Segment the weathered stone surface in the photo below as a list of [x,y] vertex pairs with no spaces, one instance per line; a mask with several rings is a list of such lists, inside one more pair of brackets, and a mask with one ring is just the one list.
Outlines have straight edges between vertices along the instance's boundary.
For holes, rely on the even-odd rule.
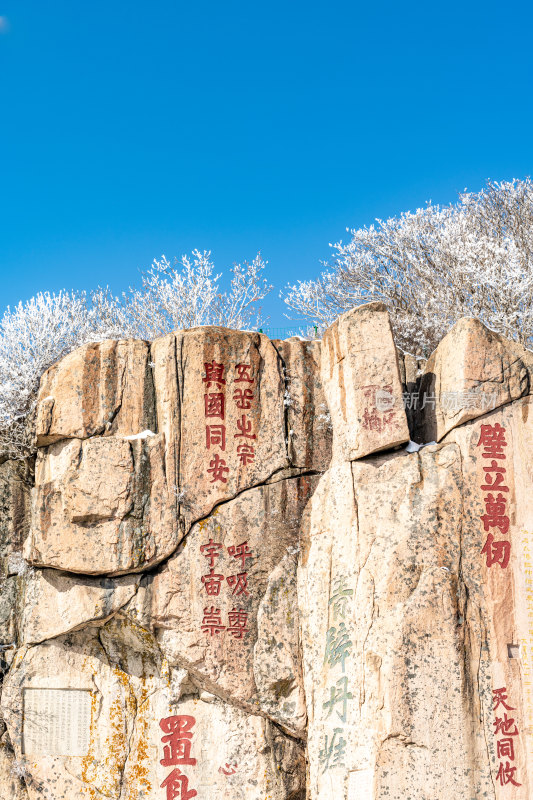
[[533,353],[516,342],[512,341],[489,329],[476,318],[465,318],[458,321],[440,343],[427,362],[420,388],[421,397],[426,396],[426,405],[418,419],[417,441],[440,441],[445,434],[455,427],[530,393],[533,373]]
[[36,484],[33,494],[33,511],[31,535],[26,543],[25,555],[32,564],[88,574],[103,573],[116,574],[148,568],[171,554],[178,544],[178,531],[174,509],[174,501],[166,481],[164,463],[164,436],[155,435],[132,441],[115,437],[95,437],[87,440],[73,439],[58,442],[39,452],[37,459]]
[[[177,767],[163,761],[177,751],[161,740],[169,730],[162,730],[160,722],[171,717],[187,715],[192,727],[191,747],[187,754],[195,763],[180,766],[179,770],[188,780],[188,791],[196,790],[198,800],[245,798],[251,800],[287,800],[302,797],[303,761],[301,748],[275,730],[268,721],[258,716],[247,714],[214,698],[207,703],[199,699],[199,690],[190,682],[185,671],[170,670],[150,636],[124,621],[117,620],[107,624],[100,632],[88,629],[20,652],[7,680],[2,699],[2,710],[17,757],[26,774],[29,800],[81,797],[117,800],[160,799],[165,790],[161,786]],[[87,738],[85,755],[43,754],[38,741],[31,745],[32,752],[23,753],[23,742],[35,734],[30,720],[23,718],[22,691],[54,689],[86,690],[90,697],[90,715],[74,746]],[[39,730],[36,736],[51,739],[44,730]]]
[[175,555],[155,575],[143,580],[142,590],[126,610],[144,626],[155,630],[158,643],[170,664],[187,668],[214,692],[252,710],[266,713],[293,734],[303,735],[306,718],[299,658],[296,571],[301,514],[316,484],[314,476],[281,481],[244,492],[238,498],[218,507],[208,518],[195,525]]
[[306,341],[292,338],[287,340],[274,342],[283,362],[286,385],[284,401],[286,409],[290,461],[293,466],[320,471],[327,469],[331,458],[332,438],[332,429],[331,418],[320,378],[322,341]]
[[[513,787],[514,797],[529,798],[533,789],[533,629],[531,622],[533,613],[533,398],[528,396],[451,431],[445,441],[455,442],[460,450],[463,467],[465,501],[462,519],[465,584],[469,595],[484,611],[483,622],[486,627],[486,640],[481,667],[494,690],[505,685],[509,699],[508,704],[517,710],[509,715],[517,718],[520,735],[515,740],[513,766],[517,767],[521,788]],[[493,736],[490,751],[493,774],[497,773],[499,762]],[[490,728],[495,718],[489,698],[485,698],[484,712]],[[503,458],[499,457],[494,439],[494,432],[501,437]],[[498,501],[498,507],[488,504],[486,498]],[[505,556],[507,551],[509,561],[505,567]]]
[[3,737],[0,743],[0,800],[28,800],[28,796],[22,779],[19,775],[19,766],[16,762],[13,753]]
[[[209,327],[174,333],[153,343],[123,342],[88,346],[54,367],[43,380],[39,404],[40,443],[31,508],[27,497],[31,472],[9,463],[0,464],[0,674],[5,675],[0,718],[0,800],[71,800],[163,800],[171,774],[189,780],[173,800],[193,790],[199,800],[479,800],[530,800],[533,784],[533,396],[529,396],[530,354],[468,319],[458,324],[432,356],[420,385],[421,360],[395,351],[384,306],[370,303],[341,317],[319,342],[271,342],[262,335]],[[408,412],[410,429],[442,441],[414,452],[391,451],[409,438],[401,393],[424,393],[433,379],[437,414]],[[483,400],[496,394],[497,410],[481,415],[466,402],[449,415],[443,399],[451,391]],[[178,717],[195,719],[190,755],[188,738],[161,741]],[[22,538],[32,567],[21,558]]]
[[205,516],[218,504],[232,498],[245,489],[262,483],[271,475],[289,465],[285,428],[284,399],[285,389],[280,358],[275,348],[266,336],[221,328],[203,327],[168,335],[155,341],[151,349],[156,396],[158,430],[165,434],[167,480],[177,489],[177,502],[187,530],[192,522]]
[[122,436],[136,434],[146,429],[153,429],[154,411],[153,387],[149,364],[149,344],[139,340],[107,340],[99,343],[91,343],[78,348],[51,367],[42,377],[38,398],[36,423],[37,445],[43,446],[68,438],[85,438],[99,434]]
[[480,640],[472,627],[464,628],[466,596],[461,587],[461,522],[463,502],[460,453],[456,445],[430,447],[416,453],[334,465],[323,478],[311,502],[309,532],[303,547],[299,584],[305,682],[309,719],[310,793],[314,800],[364,798],[443,798],[450,795],[463,800],[494,796],[486,751],[486,732],[480,724],[480,699],[473,686],[490,698],[490,684],[478,674]]
[[93,622],[107,620],[134,597],[141,579],[139,575],[131,575],[121,578],[89,578],[78,575],[71,575],[54,570],[34,570],[27,576],[22,623],[22,641],[27,644],[39,643],[88,625]]
[[391,448],[409,440],[407,420],[404,412],[398,360],[386,307],[380,303],[369,303],[345,313],[327,329],[322,340],[321,363],[321,375],[333,426],[333,458],[353,460],[377,451]]
[[23,540],[27,534],[30,523],[30,475],[27,467],[21,463],[6,461],[0,465],[0,644],[3,660],[7,656],[11,656],[17,641],[20,623],[21,603],[23,584],[21,574],[26,569],[21,555]]

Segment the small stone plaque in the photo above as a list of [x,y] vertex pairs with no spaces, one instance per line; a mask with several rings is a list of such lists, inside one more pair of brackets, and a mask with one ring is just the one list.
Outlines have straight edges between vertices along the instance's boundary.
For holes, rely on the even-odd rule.
[[87,690],[27,688],[23,690],[23,751],[27,755],[84,756],[88,754],[90,738],[91,706],[91,692]]

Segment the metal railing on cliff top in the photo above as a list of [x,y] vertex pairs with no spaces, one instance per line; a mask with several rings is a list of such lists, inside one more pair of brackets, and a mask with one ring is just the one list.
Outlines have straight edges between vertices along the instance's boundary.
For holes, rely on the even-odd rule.
[[297,336],[312,340],[320,338],[319,325],[310,325],[307,323],[301,323],[300,325],[276,327],[264,326],[258,329],[258,333],[263,333],[271,339],[286,339],[293,336]]

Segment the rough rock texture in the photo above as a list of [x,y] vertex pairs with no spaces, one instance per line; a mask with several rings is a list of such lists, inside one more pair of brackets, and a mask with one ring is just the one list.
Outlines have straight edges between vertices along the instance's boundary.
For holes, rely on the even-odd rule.
[[292,734],[302,736],[305,732],[306,715],[299,656],[296,575],[301,514],[316,485],[316,477],[303,477],[283,480],[244,492],[232,502],[220,506],[207,518],[196,524],[176,553],[156,574],[143,579],[141,591],[125,610],[145,627],[155,631],[158,644],[170,664],[188,669],[215,693],[239,703],[250,710],[267,714]]
[[[396,351],[384,305],[372,303],[346,313],[329,328],[322,341],[271,341],[261,334],[208,327],[173,333],[154,342],[126,341],[89,344],[66,357],[43,375],[37,410],[36,464],[0,463],[0,800],[219,800],[525,800],[533,795],[533,401],[530,395],[531,353],[485,329],[477,320],[460,320],[427,361]],[[402,448],[409,438],[430,446]]]
[[169,335],[155,341],[151,347],[156,400],[158,430],[165,434],[167,481],[175,488],[177,503],[186,530],[192,522],[208,515],[216,505],[233,497],[243,490],[263,482],[274,473],[290,465],[285,424],[284,405],[285,387],[281,359],[267,336],[216,328],[204,327]]
[[532,388],[533,368],[533,353],[514,341],[509,340],[489,329],[476,318],[465,318],[457,322],[441,342],[426,363],[424,374],[420,384],[420,395],[425,396],[426,404],[419,425],[417,442],[440,441],[445,434],[455,427],[530,393]]
[[[122,620],[116,620],[99,630],[91,628],[19,652],[3,690],[3,712],[17,758],[29,762],[26,783],[30,800],[82,797],[134,800],[140,797],[165,797],[160,786],[172,772],[172,765],[161,764],[165,759],[165,730],[160,727],[161,720],[185,716],[193,720],[191,745],[186,755],[197,762],[181,768],[189,777],[188,791],[196,790],[200,798],[216,797],[258,800],[297,797],[302,784],[303,749],[291,740],[279,735],[271,723],[259,716],[247,714],[212,697],[201,699],[201,691],[188,679],[187,672],[171,670],[150,635]],[[68,755],[58,752],[48,752],[42,746],[43,734],[54,715],[24,714],[22,697],[27,707],[36,707],[27,695],[43,689],[76,691],[87,695],[87,742],[84,755]]]
[[26,543],[25,555],[32,564],[83,573],[117,574],[147,568],[171,554],[179,542],[173,497],[165,477],[164,438],[161,434],[133,441],[115,437],[96,437],[86,440],[70,439],[55,443],[39,453],[37,459],[31,533]]
[[345,313],[326,330],[322,342],[321,376],[332,420],[333,430],[333,450],[336,457],[351,460],[407,442],[409,438],[407,420],[403,408],[399,366],[388,315],[385,306],[380,303],[371,303]]
[[85,438],[99,434],[116,435],[129,435],[153,427],[153,387],[149,364],[149,345],[142,341],[108,341],[88,344],[71,353],[43,374],[38,398],[36,432],[38,446],[50,444],[66,438]]

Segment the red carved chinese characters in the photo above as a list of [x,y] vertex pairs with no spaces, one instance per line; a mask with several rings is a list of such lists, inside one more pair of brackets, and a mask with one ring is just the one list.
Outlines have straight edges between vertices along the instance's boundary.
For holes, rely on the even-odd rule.
[[226,461],[217,454],[215,454],[209,465],[207,472],[212,475],[211,484],[220,481],[227,484],[226,473],[229,473],[229,469],[226,465]]
[[399,427],[399,423],[394,406],[394,402],[393,389],[391,384],[382,386],[372,385],[363,386],[362,390],[366,400],[362,423],[363,428],[380,433],[388,427]]
[[159,724],[164,735],[161,740],[164,745],[163,758],[159,761],[163,767],[175,767],[159,787],[166,789],[166,800],[190,800],[197,796],[197,791],[189,788],[189,778],[177,767],[182,766],[195,766],[197,762],[191,754],[193,730],[196,721],[194,717],[189,715],[176,715],[162,719]]
[[211,596],[218,596],[220,592],[220,583],[224,580],[224,576],[220,574],[215,573],[213,568],[209,573],[201,577],[201,580],[205,587],[207,594]]
[[[204,364],[205,374],[202,379],[205,385],[204,404],[204,416],[206,421],[205,434],[206,450],[213,451],[207,470],[211,484],[227,483],[230,468],[227,463],[216,451],[217,447],[222,453],[226,451],[227,436],[226,425],[226,365],[213,360]],[[232,398],[235,408],[244,412],[250,411],[255,399],[253,387],[255,376],[252,364],[240,363],[235,366],[234,384],[245,383],[243,387],[234,387]],[[233,438],[245,440],[237,444],[237,457],[241,467],[246,467],[255,460],[255,447],[248,443],[257,439],[257,435],[253,428],[253,421],[243,412],[236,420]]]
[[234,607],[228,614],[229,625],[226,631],[236,638],[242,639],[244,634],[249,631],[246,626],[248,618],[248,613],[241,609],[237,609]]
[[252,554],[251,550],[249,550],[247,541],[246,541],[238,545],[228,547],[228,551],[229,555],[238,560],[240,559],[242,568],[244,571],[246,568],[245,560],[252,558]]
[[209,363],[204,363],[206,374],[203,378],[203,382],[207,384],[207,388],[208,390],[213,382],[219,388],[227,383],[224,378],[225,365],[213,361]]
[[482,424],[480,436],[477,446],[482,448],[482,459],[490,459],[489,465],[484,465],[483,470],[485,474],[484,481],[481,485],[482,491],[489,493],[484,496],[485,512],[481,517],[487,537],[481,552],[485,557],[488,569],[497,564],[503,569],[507,568],[510,560],[511,546],[510,541],[500,538],[508,534],[510,522],[507,512],[507,494],[510,488],[506,485],[505,476],[506,470],[501,462],[506,459],[504,450],[507,445],[505,437],[506,429],[498,423],[493,424]]
[[208,542],[200,547],[200,551],[208,561],[211,568],[213,568],[215,560],[219,557],[222,550],[222,544],[214,542],[211,537]]
[[196,765],[196,759],[191,757],[192,734],[192,728],[195,723],[195,718],[187,715],[178,715],[162,719],[159,724],[161,728],[167,735],[163,736],[161,740],[164,744],[164,757],[160,762],[163,766]]
[[208,633],[213,636],[225,630],[225,626],[222,624],[220,611],[212,606],[209,608],[204,608],[204,614],[201,628],[204,633]]
[[176,768],[169,775],[161,785],[161,788],[166,788],[166,796],[167,800],[190,800],[197,796],[197,791],[192,789],[190,791],[188,788],[189,779]]
[[[236,545],[232,545],[227,548],[228,555],[240,562],[242,571],[234,575],[227,576],[215,571],[215,563],[222,553],[223,549],[222,544],[210,538],[207,542],[200,546],[200,552],[207,560],[210,568],[209,572],[201,576],[201,581],[206,592],[209,596],[219,596],[224,580],[231,591],[231,596],[247,598],[250,596],[248,584],[248,573],[246,569],[247,560],[252,559],[253,555],[246,541]],[[237,639],[242,639],[249,630],[247,626],[249,612],[241,608],[234,607],[228,613],[227,626],[223,622],[221,609],[212,606],[204,608],[201,630],[210,637],[215,637],[225,632]]]
[[[206,392],[204,396],[204,415],[207,420],[216,419],[225,420],[225,395],[223,390],[226,384],[224,376],[225,370],[225,364],[216,362],[213,358],[212,362],[204,362],[205,374],[202,380],[206,385]],[[223,453],[226,449],[226,429],[223,423],[211,423],[206,425],[206,449],[210,450],[218,446]],[[210,483],[227,483],[228,468],[225,460],[220,458],[219,453],[214,453],[209,463],[207,472],[211,477]]]
[[223,420],[225,416],[225,397],[223,393],[213,393],[204,394],[204,398],[205,418],[218,417]]
[[210,449],[212,444],[213,445],[219,446],[223,452],[226,448],[225,425],[215,424],[217,425],[206,425],[206,449]]
[[252,365],[243,363],[236,364],[237,377],[235,379],[235,383],[242,382],[254,383],[254,378],[252,375]]
[[499,712],[503,716],[494,715],[494,735],[501,737],[496,740],[496,747],[497,757],[500,761],[496,780],[503,786],[510,784],[517,787],[521,786],[517,779],[517,767],[510,763],[515,760],[515,737],[519,735],[518,727],[514,718],[507,715],[507,711],[516,710],[506,703],[508,699],[506,686],[493,691],[493,709],[494,713],[501,705],[503,709]]
[[255,458],[255,450],[253,446],[248,444],[240,444],[237,448],[237,453],[240,460],[243,465],[246,465],[253,462]]
[[250,596],[247,590],[248,583],[247,582],[247,572],[243,572],[236,575],[228,576],[227,581],[228,585],[233,589],[232,594],[237,596],[242,594],[246,596]]

